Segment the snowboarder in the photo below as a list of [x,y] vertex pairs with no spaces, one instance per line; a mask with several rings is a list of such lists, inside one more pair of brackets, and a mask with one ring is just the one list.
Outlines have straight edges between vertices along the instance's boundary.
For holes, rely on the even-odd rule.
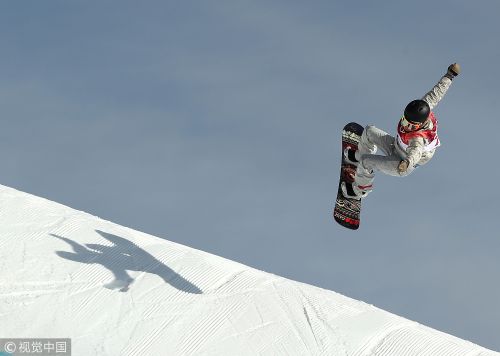
[[[433,156],[440,143],[437,132],[438,126],[438,121],[432,110],[444,96],[451,85],[453,79],[460,74],[460,64],[454,63],[449,66],[447,72],[429,92],[421,99],[411,101],[406,107],[403,115],[398,124],[396,138],[372,125],[367,125],[363,132],[358,146],[358,150],[354,151],[347,148],[344,152],[345,160],[357,167],[356,169],[353,183],[343,182],[341,186],[342,192],[345,197],[359,200],[367,196],[372,190],[376,170],[388,175],[404,177],[412,173],[416,167],[426,164]],[[381,149],[385,155],[376,155],[377,148]]]

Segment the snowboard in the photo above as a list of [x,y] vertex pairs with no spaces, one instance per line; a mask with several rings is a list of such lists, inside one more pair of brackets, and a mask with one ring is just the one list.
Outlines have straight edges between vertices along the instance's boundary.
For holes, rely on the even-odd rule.
[[344,127],[342,133],[342,144],[341,157],[342,157],[339,182],[336,203],[333,212],[334,219],[341,225],[346,228],[354,230],[358,229],[360,224],[361,200],[358,200],[344,197],[341,189],[341,185],[343,181],[351,183],[354,181],[354,177],[356,170],[356,166],[346,162],[344,156],[344,151],[347,147],[353,150],[357,150],[361,135],[364,129],[362,126],[354,122],[350,122]]

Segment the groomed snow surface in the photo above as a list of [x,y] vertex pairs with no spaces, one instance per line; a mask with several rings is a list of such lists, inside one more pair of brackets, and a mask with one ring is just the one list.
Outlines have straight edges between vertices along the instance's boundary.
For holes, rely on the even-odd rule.
[[71,338],[73,355],[334,355],[460,356],[500,355],[471,343],[402,318],[372,306],[336,293],[276,276],[200,251],[118,225],[41,198],[0,186],[0,337]]

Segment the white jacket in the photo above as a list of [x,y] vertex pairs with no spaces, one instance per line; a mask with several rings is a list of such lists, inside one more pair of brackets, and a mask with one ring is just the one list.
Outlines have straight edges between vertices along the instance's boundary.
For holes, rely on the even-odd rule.
[[[425,147],[430,143],[422,137],[415,137],[410,140],[407,147],[404,148],[396,142],[395,146],[398,153],[401,157],[409,161],[409,166],[423,165],[429,161],[433,156],[436,149],[426,150]],[[452,80],[448,75],[444,75],[438,82],[422,99],[428,103],[431,110],[441,101],[451,85]],[[429,119],[423,128],[424,129],[433,129],[433,123]]]

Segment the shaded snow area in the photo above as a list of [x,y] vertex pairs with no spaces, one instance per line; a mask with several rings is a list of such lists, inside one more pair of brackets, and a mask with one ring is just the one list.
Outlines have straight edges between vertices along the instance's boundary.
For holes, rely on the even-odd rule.
[[336,293],[276,276],[203,252],[120,226],[41,198],[0,186],[0,337],[72,338],[73,355],[388,355],[406,356],[415,355],[483,356],[500,354],[437,331]]

